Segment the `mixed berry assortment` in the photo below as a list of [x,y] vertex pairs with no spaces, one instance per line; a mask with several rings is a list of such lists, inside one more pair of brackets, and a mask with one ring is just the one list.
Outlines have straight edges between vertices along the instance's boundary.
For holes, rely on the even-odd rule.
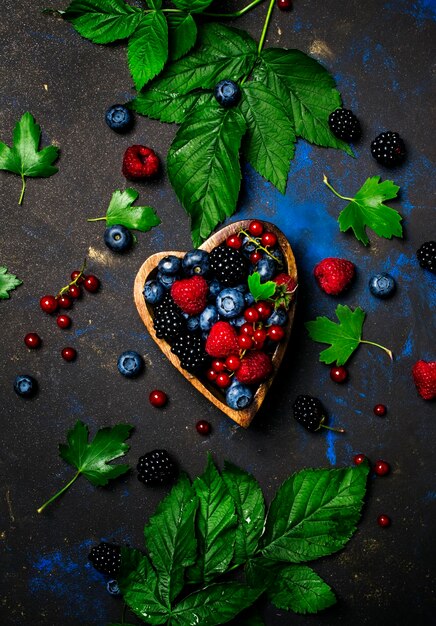
[[[284,339],[289,310],[296,288],[295,279],[285,272],[285,260],[275,233],[259,220],[254,220],[243,230],[228,237],[225,243],[216,247],[210,253],[199,248],[188,252],[181,258],[171,254],[160,260],[151,279],[144,284],[144,299],[152,307],[154,328],[157,338],[166,340],[171,346],[171,352],[179,358],[181,367],[201,378],[208,385],[212,384],[217,394],[222,394],[228,406],[236,410],[246,409],[253,400],[257,386],[269,378],[273,372],[272,357],[279,342]],[[265,299],[256,298],[248,287],[248,277],[258,272],[261,285],[272,280],[274,295]],[[205,433],[205,427],[200,427],[199,432]]]

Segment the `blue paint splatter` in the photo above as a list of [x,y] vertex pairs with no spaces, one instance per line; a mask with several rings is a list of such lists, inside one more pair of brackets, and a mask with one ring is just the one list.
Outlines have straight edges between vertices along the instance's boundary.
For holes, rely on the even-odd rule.
[[331,465],[336,465],[337,460],[335,448],[335,443],[337,436],[334,431],[327,431],[326,437],[328,445],[326,452],[326,456]]
[[436,500],[436,492],[434,491],[429,491],[425,494],[424,501],[429,502]]
[[411,356],[413,352],[414,347],[413,332],[411,331],[408,336],[401,352],[402,356]]
[[436,20],[436,4],[435,0],[416,0],[412,2],[409,0],[395,0],[395,2],[386,2],[383,8],[387,11],[392,11],[396,14],[400,13],[411,16],[417,21],[418,25],[422,26],[425,20]]
[[76,329],[75,332],[76,337],[80,337],[88,332],[96,330],[96,326],[91,326],[91,325],[87,327],[82,329]]

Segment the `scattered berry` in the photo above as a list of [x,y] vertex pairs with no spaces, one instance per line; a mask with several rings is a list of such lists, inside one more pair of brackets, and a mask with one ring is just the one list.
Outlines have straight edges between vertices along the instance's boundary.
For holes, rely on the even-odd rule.
[[387,411],[387,409],[385,405],[382,404],[378,404],[374,406],[373,411],[376,416],[383,417],[386,415]]
[[207,354],[213,357],[224,358],[228,356],[239,352],[239,347],[237,334],[234,328],[227,322],[223,321],[220,321],[213,325],[208,336],[205,347]]
[[104,241],[107,247],[114,252],[119,253],[124,253],[132,247],[133,241],[133,237],[131,231],[123,225],[118,224],[105,228],[104,237]]
[[58,315],[56,322],[59,328],[63,329],[67,329],[71,326],[72,322],[71,318],[67,315]]
[[194,249],[194,250],[187,252],[183,258],[182,263],[182,267],[184,272],[189,276],[197,275],[204,276],[209,273],[210,267],[209,253],[206,251],[198,249]]
[[117,366],[119,373],[128,378],[133,378],[138,376],[142,372],[145,367],[144,361],[141,355],[135,351],[124,351],[119,357],[117,362]]
[[288,11],[292,9],[292,0],[276,0],[277,7],[282,11]]
[[241,238],[237,235],[230,235],[227,239],[225,244],[229,247],[233,248],[238,249],[242,247],[242,242]]
[[51,295],[47,295],[49,296],[45,296],[40,299],[40,306],[43,311],[50,314],[55,312],[58,308],[58,303],[57,299],[53,296]]
[[69,296],[65,295],[61,295],[57,298],[59,307],[65,309],[69,309],[73,306],[73,302]]
[[360,124],[356,116],[350,110],[342,108],[338,108],[330,114],[328,121],[330,129],[335,136],[345,141],[355,141],[359,139],[361,134],[361,129]]
[[330,376],[331,380],[335,382],[340,384],[345,382],[346,381],[348,377],[348,373],[347,369],[343,366],[332,366],[330,370]]
[[126,149],[123,157],[122,172],[126,179],[133,181],[148,179],[148,180],[156,178],[160,169],[160,159],[153,150],[145,146],[139,145],[133,145]]
[[248,227],[248,232],[254,237],[258,237],[262,235],[263,234],[264,228],[262,222],[258,221],[259,220],[255,220],[251,222],[250,223]]
[[429,241],[422,244],[416,253],[417,258],[421,267],[430,271],[433,273],[436,273],[436,241]]
[[224,108],[228,108],[232,107],[236,105],[240,98],[241,92],[238,84],[231,80],[221,80],[215,87],[214,91],[214,95],[218,103]]
[[14,389],[15,393],[21,397],[26,398],[31,398],[36,394],[38,386],[37,382],[32,376],[28,375],[17,375],[14,381]]
[[36,333],[28,333],[24,338],[24,342],[27,347],[31,349],[35,349],[40,347],[41,343],[41,339],[39,335]]
[[413,377],[416,388],[419,394],[424,400],[431,400],[436,398],[436,361],[431,361],[427,362],[423,360],[419,360],[413,367],[412,372]]
[[359,465],[366,461],[367,460],[365,455],[363,454],[356,454],[353,458],[354,463],[355,465]]
[[120,546],[105,542],[102,542],[92,548],[88,556],[89,560],[97,571],[108,576],[117,576],[121,566],[121,551]]
[[200,337],[196,335],[183,334],[178,337],[173,344],[171,351],[174,354],[179,358],[181,367],[192,373],[197,372],[205,366],[207,361],[207,356],[204,347],[204,343]]
[[80,284],[84,282],[84,278],[83,274],[84,273],[79,270],[76,270],[71,273],[71,279],[72,281],[76,281],[76,284]]
[[243,358],[240,366],[235,375],[238,382],[245,384],[258,384],[262,382],[272,374],[272,364],[270,356],[261,351],[254,351],[246,354]]
[[85,277],[84,278],[84,287],[87,291],[91,293],[95,293],[99,288],[100,286],[100,282],[98,278],[93,275],[89,275]]
[[149,486],[159,486],[173,482],[177,475],[177,468],[174,462],[171,458],[166,450],[160,449],[156,449],[142,456],[138,461],[137,467],[138,475],[138,480]]
[[130,110],[124,106],[119,104],[115,104],[108,109],[105,114],[105,120],[110,129],[114,130],[115,132],[122,133],[126,132],[132,128],[133,124],[133,116]]
[[149,401],[151,405],[155,407],[160,408],[166,405],[168,399],[166,393],[160,390],[154,390],[150,393],[149,397]]
[[205,436],[209,435],[209,434],[211,430],[211,426],[209,422],[205,420],[201,420],[197,422],[196,427],[197,432],[202,435]]
[[218,246],[209,254],[210,269],[220,283],[225,286],[234,286],[246,282],[248,271],[248,264],[247,260],[239,250],[225,246]]
[[377,522],[380,527],[385,528],[390,526],[391,525],[391,521],[390,517],[384,514],[382,514],[377,517]]
[[208,287],[206,280],[201,276],[196,275],[190,278],[179,280],[174,283],[171,288],[171,295],[175,303],[182,311],[191,315],[195,315],[199,314],[204,310],[207,301]]
[[243,311],[245,304],[244,295],[235,288],[229,287],[222,290],[218,295],[216,301],[216,307],[220,316],[225,319],[232,319],[238,317]]
[[81,295],[81,291],[80,287],[76,284],[74,284],[69,287],[68,294],[70,297],[76,299],[80,297]]
[[401,164],[404,160],[406,156],[406,151],[405,144],[397,132],[386,131],[377,136],[371,143],[371,155],[381,164],[387,166],[395,166]]
[[319,399],[308,395],[298,395],[293,405],[294,418],[309,431],[314,432],[319,431],[322,427],[339,432],[344,432],[344,429],[334,429],[330,428],[325,425],[326,417],[324,408]]
[[117,597],[122,595],[120,589],[116,580],[112,579],[107,582],[106,587],[107,590],[110,595],[115,596]]
[[77,354],[76,350],[72,347],[66,347],[62,349],[61,354],[62,358],[68,362],[74,361],[76,359],[77,355]]
[[384,299],[390,297],[394,293],[396,288],[396,284],[394,278],[390,275],[386,273],[382,273],[374,275],[370,278],[369,283],[369,289],[372,295],[378,298]]
[[326,258],[317,264],[314,269],[314,275],[320,288],[326,293],[330,295],[338,295],[344,291],[350,284],[354,277],[355,271],[355,267],[353,263],[345,259],[335,258]]
[[226,393],[226,402],[229,407],[235,410],[242,410],[248,407],[251,403],[253,399],[253,394],[252,390],[248,386],[235,382],[228,389]]
[[389,473],[390,471],[390,466],[386,461],[382,460],[378,460],[374,465],[374,470],[375,474],[379,476],[383,476]]

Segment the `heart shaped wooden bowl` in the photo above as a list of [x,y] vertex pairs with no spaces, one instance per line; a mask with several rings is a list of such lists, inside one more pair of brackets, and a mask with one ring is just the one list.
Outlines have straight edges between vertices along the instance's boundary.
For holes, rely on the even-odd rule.
[[[225,394],[205,378],[201,380],[181,367],[178,357],[171,352],[171,346],[163,339],[157,338],[153,325],[153,307],[146,302],[143,296],[144,283],[157,273],[157,265],[161,259],[170,254],[182,258],[186,252],[176,251],[166,251],[154,254],[145,261],[137,273],[134,285],[134,300],[140,316],[150,335],[178,371],[205,397],[239,425],[247,428],[262,404],[283,358],[289,340],[295,312],[295,297],[288,312],[288,322],[284,328],[285,334],[283,339],[277,346],[272,356],[273,374],[269,379],[258,387],[251,404],[246,410],[234,410],[225,403]],[[282,269],[297,281],[297,270],[294,256],[290,244],[282,232],[271,223],[263,222],[267,230],[276,234],[280,248],[285,258],[285,267]],[[241,229],[246,230],[252,220],[243,220],[228,225],[207,239],[200,247],[209,252],[222,243],[231,235],[238,233]]]

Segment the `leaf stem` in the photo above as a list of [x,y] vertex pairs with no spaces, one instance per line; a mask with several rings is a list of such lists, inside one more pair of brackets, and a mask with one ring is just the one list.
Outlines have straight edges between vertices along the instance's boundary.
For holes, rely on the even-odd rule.
[[106,216],[105,217],[93,218],[88,218],[87,221],[90,222],[95,222],[105,220],[107,219]]
[[353,200],[353,198],[351,198],[343,196],[336,191],[331,185],[328,180],[325,174],[323,174],[323,181],[330,190],[338,197],[344,200],[352,202]]
[[26,183],[24,174],[21,174],[22,183],[22,187],[21,194],[19,199],[18,204],[21,205],[23,200],[24,195],[26,186]]
[[392,351],[385,347],[377,343],[370,341],[364,340],[360,340],[361,343],[372,345],[381,349],[388,354],[389,357],[392,362],[393,360],[393,355]]
[[250,4],[236,12],[232,13],[223,13],[203,12],[202,15],[213,17],[228,18],[239,17],[243,15],[252,9],[259,4],[265,0],[253,0]]
[[60,490],[46,502],[39,508],[37,510],[38,513],[42,513],[47,506],[67,490],[75,481],[80,475],[81,473],[79,470],[70,481]]
[[275,1],[276,0],[270,0],[270,3],[267,14],[264,24],[261,36],[258,47],[258,56],[259,56],[262,50],[265,40],[272,13],[274,7]]

